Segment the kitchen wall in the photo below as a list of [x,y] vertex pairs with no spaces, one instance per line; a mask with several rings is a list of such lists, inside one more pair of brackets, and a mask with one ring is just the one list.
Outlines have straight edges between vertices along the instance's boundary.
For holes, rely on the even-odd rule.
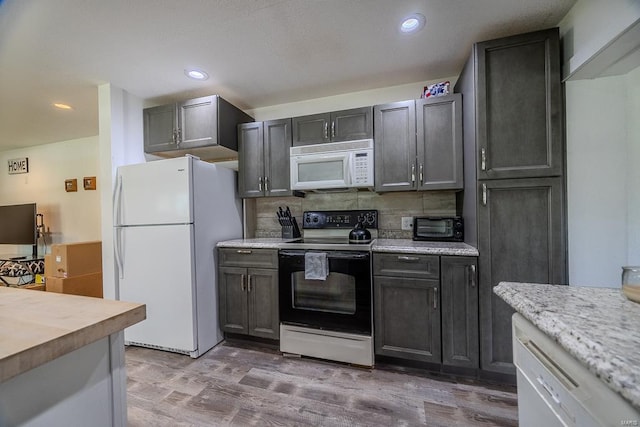
[[444,191],[418,192],[403,192],[380,194],[368,191],[360,191],[344,193],[308,193],[304,198],[296,197],[260,198],[255,200],[256,231],[254,236],[248,237],[281,237],[281,228],[277,221],[276,212],[279,206],[289,206],[301,229],[302,225],[301,218],[304,211],[315,210],[376,209],[379,215],[378,233],[380,238],[411,238],[411,231],[401,231],[401,217],[406,216],[445,215],[455,215],[456,209],[455,192]]
[[640,125],[637,119],[640,115],[640,67],[619,76],[600,77],[601,70],[594,59],[604,51],[611,55],[614,40],[628,28],[640,19],[640,0],[622,0],[614,2],[603,2],[595,0],[579,0],[559,25],[562,34],[564,71],[569,80],[565,82],[567,147],[567,196],[569,279],[571,285],[620,287],[621,265],[640,265],[640,192],[636,189],[640,178],[640,170],[636,165],[640,156]]
[[[83,176],[98,176],[99,165],[98,150],[98,136],[60,142],[39,146],[0,152],[0,164],[4,168],[0,182],[0,204],[15,204],[35,202],[39,213],[43,213],[46,230],[47,253],[51,243],[75,242],[89,240],[101,240],[100,230],[101,218],[99,192],[103,184],[98,178],[97,183],[98,191],[86,191],[82,188]],[[29,172],[25,174],[8,175],[7,168],[8,159],[27,157],[29,162]],[[31,247],[19,246],[0,245],[0,252],[31,254]],[[65,192],[64,180],[73,178],[78,179],[78,192]],[[45,247],[40,244],[39,253],[45,253]]]

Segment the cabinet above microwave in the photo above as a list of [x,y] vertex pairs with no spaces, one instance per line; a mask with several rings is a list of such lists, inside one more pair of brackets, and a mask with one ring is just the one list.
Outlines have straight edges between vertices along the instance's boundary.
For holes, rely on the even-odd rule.
[[175,103],[143,109],[144,127],[144,152],[164,157],[180,157],[186,154],[191,154],[199,157],[203,160],[212,160],[233,159],[237,158],[237,125],[241,123],[252,122],[254,119],[216,94]]
[[302,116],[292,118],[293,141],[292,144],[294,147],[298,146],[366,139],[373,139],[373,107],[369,106],[359,108]]

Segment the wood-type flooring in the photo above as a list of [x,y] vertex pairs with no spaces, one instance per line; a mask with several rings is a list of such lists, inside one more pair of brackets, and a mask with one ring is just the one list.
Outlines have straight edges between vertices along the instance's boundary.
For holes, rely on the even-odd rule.
[[518,426],[516,387],[494,385],[472,380],[454,378],[414,369],[399,369],[390,365],[377,365],[374,370],[314,359],[285,357],[273,346],[233,340],[223,342],[198,359],[167,352],[137,347],[126,347],[128,421],[130,426],[409,426]]

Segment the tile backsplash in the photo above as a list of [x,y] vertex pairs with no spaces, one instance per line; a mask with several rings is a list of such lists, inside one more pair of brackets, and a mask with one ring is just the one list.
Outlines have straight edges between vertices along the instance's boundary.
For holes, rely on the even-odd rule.
[[401,230],[401,218],[409,216],[421,216],[456,215],[456,193],[447,191],[413,192],[401,192],[380,194],[369,191],[339,193],[307,193],[305,197],[271,197],[259,198],[245,201],[252,207],[247,210],[247,237],[270,238],[281,236],[281,228],[277,220],[276,212],[279,206],[288,206],[302,229],[301,218],[304,211],[317,210],[334,210],[373,209],[378,210],[378,234],[380,238],[412,238],[412,232]]

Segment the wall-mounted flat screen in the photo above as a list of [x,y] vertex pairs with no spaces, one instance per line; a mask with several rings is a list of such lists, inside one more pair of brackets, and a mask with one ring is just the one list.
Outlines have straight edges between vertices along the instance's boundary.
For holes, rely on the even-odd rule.
[[10,205],[0,206],[0,244],[19,245],[37,245],[36,222],[36,203],[29,204]]

